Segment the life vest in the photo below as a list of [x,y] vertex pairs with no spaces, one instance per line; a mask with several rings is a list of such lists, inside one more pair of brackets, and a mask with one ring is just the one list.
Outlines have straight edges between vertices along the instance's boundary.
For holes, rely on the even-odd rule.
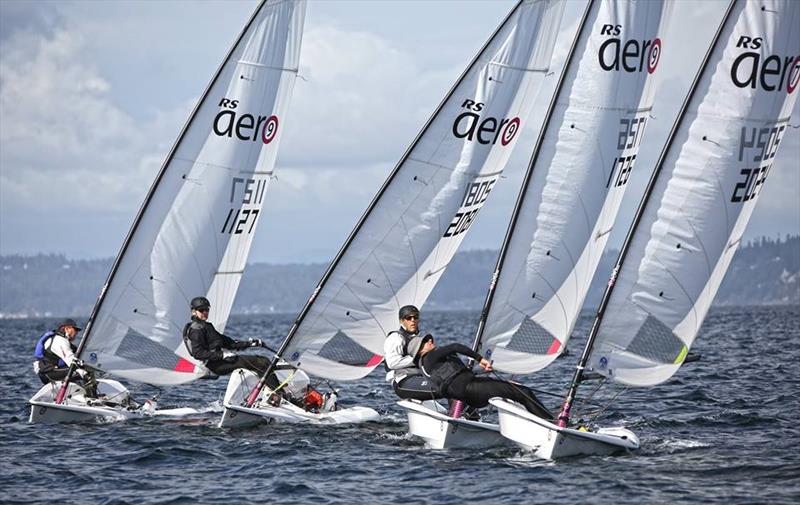
[[[40,371],[44,370],[47,371],[57,367],[61,368],[66,367],[66,364],[60,357],[50,350],[52,346],[52,337],[58,334],[53,331],[47,331],[38,339],[35,347],[34,356],[37,360],[45,362],[40,364]],[[48,346],[45,345],[49,338],[50,342]]]
[[194,357],[192,350],[192,346],[190,341],[188,337],[190,329],[195,323],[195,321],[191,321],[185,325],[182,335],[183,342],[190,356]]
[[[385,358],[383,364],[384,368],[387,373],[391,371],[395,371],[395,377],[400,374],[404,378],[413,375],[418,375],[422,372],[415,366],[411,366],[397,369],[390,369]],[[401,327],[401,329],[392,331],[387,334],[387,338],[393,334],[399,334],[403,340],[403,351],[404,355],[408,355],[408,350],[407,348],[412,338],[418,335],[409,333]]]
[[438,396],[446,396],[448,387],[455,377],[468,370],[461,360],[455,356],[452,355],[447,357],[445,361],[440,364],[434,369],[430,371],[425,369],[424,365],[421,362],[420,368],[425,376],[429,378],[433,384],[433,388]]

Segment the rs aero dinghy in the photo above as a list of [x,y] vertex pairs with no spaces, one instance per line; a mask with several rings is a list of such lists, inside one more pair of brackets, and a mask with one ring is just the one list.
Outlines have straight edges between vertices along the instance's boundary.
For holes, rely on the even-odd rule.
[[[421,307],[445,271],[506,166],[522,124],[529,115],[540,84],[547,72],[562,4],[548,0],[524,0],[452,88],[389,175],[324,274],[281,345],[273,362],[299,367],[310,376],[335,381],[353,381],[364,377],[382,362],[386,336],[397,328],[399,307],[410,304]],[[250,373],[233,373],[226,395],[221,426],[233,426],[272,419],[293,420],[308,418],[308,422],[357,422],[378,417],[374,411],[338,409],[309,416],[295,411],[290,402],[276,406],[272,391],[266,384],[267,373],[252,386]],[[477,123],[482,125],[483,137],[475,133]]]
[[[529,374],[550,365],[563,350],[572,331],[618,211],[650,115],[654,94],[654,78],[660,55],[660,33],[669,16],[663,1],[637,2],[606,0],[591,0],[581,7],[583,11],[531,156],[491,280],[472,348],[491,361],[494,370],[515,374]],[[508,443],[497,423],[467,420],[460,416],[463,406],[454,401],[450,411],[432,401],[420,402],[405,400],[398,403],[408,412],[409,433],[423,439],[429,448],[483,447]],[[614,64],[614,52],[609,50],[598,52],[598,48],[613,46],[616,37],[646,43],[649,50],[634,71],[624,71]],[[616,26],[616,35],[609,34],[605,26]],[[523,412],[528,411],[509,402]]]
[[[211,322],[223,333],[248,255],[266,190],[272,175],[285,116],[296,77],[306,2],[300,1],[262,1],[223,61],[184,127],[155,180],[117,256],[89,320],[75,356],[97,372],[154,385],[172,385],[190,382],[208,376],[210,372],[187,352],[182,335],[189,311],[189,298],[200,295],[207,297],[215,308]],[[45,385],[31,398],[31,422],[91,421],[99,418],[122,419],[140,415],[184,415],[198,411],[191,409],[156,410],[150,401],[138,407],[123,384],[115,380],[99,379],[99,398],[88,399],[83,388],[69,380]],[[231,135],[232,122],[236,116],[236,135]],[[73,361],[68,376],[76,369]]]
[[[579,386],[592,376],[627,386],[652,386],[666,381],[688,360],[689,352],[743,234],[792,113],[800,77],[800,34],[795,23],[800,16],[800,3],[788,0],[731,0],[662,151],[623,245],[556,423],[535,417],[507,401],[495,399],[502,434],[541,458],[554,459],[575,455],[608,454],[639,446],[637,437],[628,430],[597,430],[589,433],[570,427]],[[741,62],[752,57],[766,61],[795,61],[784,78],[767,75],[765,64],[760,85],[743,83]],[[739,43],[756,38],[763,44],[755,50]]]

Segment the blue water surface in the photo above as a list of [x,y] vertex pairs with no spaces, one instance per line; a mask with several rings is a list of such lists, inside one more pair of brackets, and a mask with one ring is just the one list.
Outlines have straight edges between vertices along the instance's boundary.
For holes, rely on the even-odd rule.
[[[182,419],[149,418],[103,424],[69,425],[29,425],[27,400],[41,386],[31,367],[34,340],[55,321],[42,319],[0,321],[5,350],[0,356],[0,487],[4,503],[82,502],[91,503],[221,503],[225,502],[306,503],[449,503],[460,501],[495,503],[745,503],[800,503],[800,407],[797,365],[800,360],[800,307],[712,309],[693,349],[703,360],[684,366],[670,381],[657,387],[623,390],[598,420],[603,425],[623,425],[640,435],[643,448],[635,453],[603,457],[579,457],[553,462],[539,460],[519,449],[430,451],[406,433],[405,415],[395,406],[392,390],[384,381],[381,367],[361,381],[340,384],[342,403],[368,405],[383,414],[379,422],[343,426],[270,425],[238,430],[218,430],[219,403],[227,383],[225,379],[164,388],[158,407],[203,407],[205,413]],[[571,353],[544,371],[521,379],[534,388],[563,394],[592,320],[584,315],[569,346]],[[422,330],[437,335],[439,342],[471,342],[478,314],[471,312],[424,313]],[[276,346],[293,320],[291,315],[233,316],[227,330],[234,337],[260,335]],[[621,390],[617,387],[603,387],[592,399],[605,405]],[[127,383],[138,400],[157,393],[153,387]],[[547,405],[556,408],[559,398],[541,395]]]

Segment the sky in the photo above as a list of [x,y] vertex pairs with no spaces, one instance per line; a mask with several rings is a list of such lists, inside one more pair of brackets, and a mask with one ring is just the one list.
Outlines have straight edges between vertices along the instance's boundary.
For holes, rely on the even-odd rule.
[[[37,1],[0,0],[0,254],[62,253],[73,259],[115,256],[154,177],[192,109],[257,3],[253,1]],[[450,87],[514,4],[511,0],[478,1],[372,1],[309,0],[300,66],[276,166],[277,180],[271,184],[249,260],[274,263],[330,261],[388,174]],[[664,37],[656,105],[609,246],[614,247],[622,241],[649,174],[727,2],[708,0],[701,2],[678,1],[674,7],[672,21]],[[795,107],[791,124],[744,238],[800,233],[800,114]],[[529,127],[521,133],[506,172],[471,229],[461,249],[499,249],[537,131]],[[569,1],[553,65],[564,60],[570,27],[575,27],[583,2]],[[534,114],[542,114],[547,100],[539,100]]]

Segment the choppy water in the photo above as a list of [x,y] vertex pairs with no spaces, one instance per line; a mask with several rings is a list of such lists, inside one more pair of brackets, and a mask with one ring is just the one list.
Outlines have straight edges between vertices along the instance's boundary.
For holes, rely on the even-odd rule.
[[[379,370],[358,383],[342,384],[341,400],[373,407],[384,415],[380,422],[349,426],[270,425],[238,431],[218,430],[214,402],[221,398],[227,381],[207,381],[165,389],[159,407],[208,406],[207,414],[180,420],[153,418],[97,425],[29,425],[27,400],[40,386],[30,367],[34,339],[54,321],[40,320],[0,321],[5,351],[0,357],[0,502],[17,503],[56,501],[113,503],[275,502],[286,503],[447,503],[463,500],[493,503],[607,502],[800,503],[800,407],[797,365],[800,359],[800,307],[726,309],[712,311],[693,350],[703,355],[701,362],[687,365],[671,381],[658,387],[626,391],[610,407],[602,422],[623,424],[640,436],[643,449],[633,454],[604,457],[584,457],[545,463],[517,449],[428,451],[406,435],[405,416],[393,405],[394,399]],[[569,347],[573,354],[525,381],[534,387],[563,393],[591,321],[584,316]],[[422,328],[445,340],[471,341],[477,313],[427,313]],[[290,316],[233,317],[228,329],[233,336],[271,335],[275,345],[291,324]],[[130,385],[137,398],[145,398],[154,389]],[[618,390],[598,392],[597,400],[610,399]],[[558,399],[542,396],[553,407]]]

